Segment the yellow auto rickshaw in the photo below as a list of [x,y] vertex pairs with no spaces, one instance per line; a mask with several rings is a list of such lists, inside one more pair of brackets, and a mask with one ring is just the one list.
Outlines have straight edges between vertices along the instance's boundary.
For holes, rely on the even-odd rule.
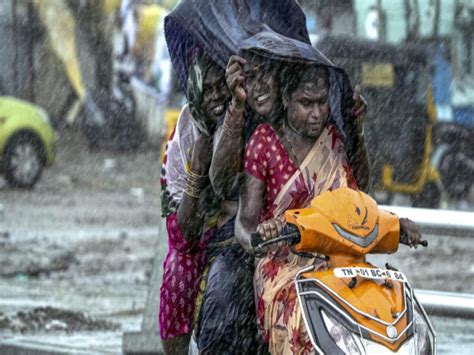
[[422,207],[438,207],[440,200],[440,177],[438,171],[431,165],[432,147],[432,135],[436,114],[431,92],[430,81],[429,63],[426,50],[422,46],[408,45],[397,46],[384,43],[361,40],[345,37],[325,36],[315,45],[337,65],[345,69],[350,77],[352,83],[361,85],[363,95],[369,103],[369,108],[365,123],[365,133],[371,164],[372,189],[376,196],[380,196],[381,202],[390,203],[392,196],[396,193],[410,195],[413,206]]

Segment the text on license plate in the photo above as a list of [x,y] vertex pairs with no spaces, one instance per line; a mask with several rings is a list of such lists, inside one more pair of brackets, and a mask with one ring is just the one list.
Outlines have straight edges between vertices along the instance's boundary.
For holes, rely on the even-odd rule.
[[389,279],[402,282],[407,282],[407,278],[402,272],[390,270],[375,268],[353,267],[348,267],[346,268],[335,268],[334,271],[335,276],[339,278],[350,278],[359,276],[360,277],[371,279]]

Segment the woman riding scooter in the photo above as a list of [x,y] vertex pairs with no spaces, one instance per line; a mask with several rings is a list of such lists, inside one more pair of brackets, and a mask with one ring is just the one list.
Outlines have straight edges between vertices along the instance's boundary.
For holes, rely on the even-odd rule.
[[[246,177],[240,198],[239,209],[236,225],[236,236],[246,250],[253,252],[250,241],[250,234],[256,231],[266,240],[278,236],[282,228],[282,215],[286,210],[306,207],[313,198],[323,192],[345,186],[357,189],[357,185],[345,151],[340,131],[334,123],[337,113],[337,107],[330,107],[331,102],[340,102],[341,94],[331,88],[330,81],[332,67],[317,65],[308,61],[287,66],[282,75],[286,79],[282,94],[282,98],[285,115],[280,126],[275,128],[267,124],[260,125],[252,135],[244,156],[244,170]],[[258,262],[255,278],[259,327],[271,353],[311,353],[311,343],[303,324],[300,311],[294,308],[296,303],[296,292],[292,281],[297,271],[303,266],[318,263],[317,268],[323,268],[324,264],[311,257],[298,256],[292,253],[288,247],[283,246],[270,253]],[[405,229],[415,245],[421,236],[408,221],[401,221],[401,227]]]

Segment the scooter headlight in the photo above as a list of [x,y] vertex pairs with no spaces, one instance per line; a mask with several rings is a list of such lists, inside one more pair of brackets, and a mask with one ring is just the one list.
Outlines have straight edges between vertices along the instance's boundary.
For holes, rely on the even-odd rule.
[[417,346],[420,351],[420,355],[428,354],[432,354],[433,345],[433,341],[431,337],[429,332],[428,325],[425,320],[423,316],[415,309],[414,316],[415,327],[414,331],[416,335],[417,341]]
[[322,317],[324,321],[326,327],[331,337],[339,348],[346,354],[362,354],[361,350],[357,343],[361,341],[337,320],[323,311],[321,311]]

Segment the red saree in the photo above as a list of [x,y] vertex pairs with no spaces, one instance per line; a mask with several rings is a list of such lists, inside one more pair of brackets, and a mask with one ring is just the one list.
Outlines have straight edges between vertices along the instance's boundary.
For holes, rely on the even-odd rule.
[[[327,126],[299,167],[295,165],[273,128],[266,123],[257,127],[248,144],[244,159],[244,171],[263,182],[267,188],[263,208],[259,218],[260,222],[270,219],[282,218],[286,210],[308,206],[313,198],[323,192],[345,186],[357,188],[346,155],[343,144],[337,131],[331,124]],[[317,262],[314,258],[307,258],[294,255],[287,246],[268,254],[258,262],[254,278],[257,301],[258,324],[264,339],[269,345],[269,349],[272,354],[312,354],[313,350],[299,310],[293,281],[296,273],[300,268]],[[323,268],[325,264],[319,263],[318,267]]]

